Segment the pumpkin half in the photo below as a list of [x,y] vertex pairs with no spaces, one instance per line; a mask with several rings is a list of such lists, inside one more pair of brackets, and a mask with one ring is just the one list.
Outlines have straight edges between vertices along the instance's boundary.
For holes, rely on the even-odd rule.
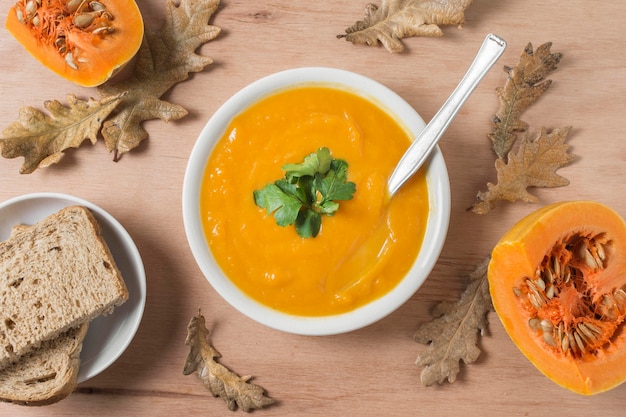
[[12,6],[7,15],[6,28],[23,46],[29,52],[44,65],[62,77],[77,84],[89,87],[98,86],[110,78],[135,56],[142,42],[144,31],[143,19],[139,9],[134,0],[20,0]]
[[602,204],[589,201],[573,201],[553,204],[540,209],[524,218],[504,235],[493,250],[488,272],[488,278],[494,307],[505,329],[518,348],[541,372],[556,383],[577,393],[589,395],[609,390],[626,380],[626,336],[624,325],[626,314],[626,224],[619,214]]

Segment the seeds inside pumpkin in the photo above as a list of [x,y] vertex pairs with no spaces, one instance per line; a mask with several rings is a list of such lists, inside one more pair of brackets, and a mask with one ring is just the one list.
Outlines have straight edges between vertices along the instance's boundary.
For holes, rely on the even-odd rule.
[[[610,342],[613,336],[626,318],[626,288],[617,288],[605,294],[597,294],[595,286],[590,281],[594,275],[606,268],[610,244],[603,236],[588,237],[584,236],[575,236],[566,241],[557,243],[536,269],[535,276],[526,278],[523,284],[513,289],[519,301],[526,304],[526,310],[530,312],[531,318],[528,323],[544,343],[552,348],[579,358],[595,352]],[[563,308],[562,300],[567,302],[568,309]]]
[[114,17],[104,4],[98,1],[80,0],[20,0],[16,5],[15,12],[18,20],[29,27],[39,39],[56,49],[68,66],[74,69],[79,69],[81,63],[85,62],[80,49],[80,42],[94,42],[96,37],[103,38],[115,32],[115,28],[113,24]]

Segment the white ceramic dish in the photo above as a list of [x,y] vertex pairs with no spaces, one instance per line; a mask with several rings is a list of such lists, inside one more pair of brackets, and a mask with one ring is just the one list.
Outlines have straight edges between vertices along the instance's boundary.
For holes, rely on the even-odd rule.
[[101,226],[103,235],[125,280],[129,293],[129,300],[108,316],[100,316],[92,321],[84,342],[81,354],[81,363],[77,382],[83,382],[97,375],[111,365],[125,350],[132,340],[139,326],[143,313],[146,297],[146,284],[144,267],[138,249],[129,234],[117,220],[101,208],[87,201],[66,194],[50,193],[35,193],[14,198],[0,204],[0,240],[5,240],[10,236],[11,230],[16,224],[32,224],[69,205],[82,205],[88,207],[94,214]]
[[234,95],[221,106],[204,127],[191,153],[184,180],[182,200],[185,230],[193,254],[201,270],[214,289],[229,303],[243,314],[269,327],[296,334],[311,335],[327,335],[348,332],[374,323],[397,309],[415,293],[429,275],[437,260],[444,243],[449,223],[450,209],[450,188],[446,166],[439,148],[434,151],[426,166],[430,211],[422,248],[409,273],[391,292],[369,304],[345,314],[321,317],[302,317],[285,314],[269,308],[253,300],[241,292],[222,272],[213,259],[204,236],[199,209],[199,192],[206,163],[215,144],[220,138],[233,117],[251,104],[266,96],[283,89],[303,84],[319,84],[348,90],[370,99],[398,120],[415,136],[424,128],[425,123],[412,107],[394,92],[379,83],[361,75],[339,69],[311,67],[288,70],[265,77],[249,85]]

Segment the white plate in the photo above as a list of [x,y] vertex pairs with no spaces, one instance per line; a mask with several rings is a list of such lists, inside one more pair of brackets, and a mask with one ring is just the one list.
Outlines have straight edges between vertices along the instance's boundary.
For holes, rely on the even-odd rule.
[[129,234],[119,222],[103,209],[87,201],[66,194],[50,193],[36,193],[17,197],[0,204],[0,241],[4,241],[10,236],[11,230],[17,224],[33,224],[67,206],[80,205],[90,208],[101,225],[102,233],[123,276],[129,292],[129,299],[108,316],[100,316],[92,321],[84,342],[81,354],[81,364],[77,382],[83,382],[97,375],[111,365],[123,353],[134,337],[142,318],[146,296],[146,286],[145,271],[138,249]]

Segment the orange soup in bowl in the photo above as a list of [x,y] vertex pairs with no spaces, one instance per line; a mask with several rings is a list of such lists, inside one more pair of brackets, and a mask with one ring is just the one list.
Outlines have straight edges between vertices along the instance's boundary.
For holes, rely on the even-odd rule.
[[[262,304],[282,312],[302,316],[327,316],[351,311],[386,294],[400,282],[414,263],[421,246],[428,217],[429,201],[425,175],[420,171],[389,200],[386,181],[410,143],[409,131],[373,102],[347,90],[319,85],[309,85],[286,89],[259,100],[234,117],[212,151],[204,173],[200,195],[200,209],[205,236],[216,262],[228,278],[242,291]],[[302,238],[293,226],[281,227],[267,211],[255,204],[253,192],[285,176],[282,166],[299,162],[322,147],[329,148],[333,157],[348,162],[348,180],[357,185],[352,199],[339,202],[339,208],[333,216],[324,216],[319,234],[313,238]],[[381,229],[385,238],[380,240]]]

